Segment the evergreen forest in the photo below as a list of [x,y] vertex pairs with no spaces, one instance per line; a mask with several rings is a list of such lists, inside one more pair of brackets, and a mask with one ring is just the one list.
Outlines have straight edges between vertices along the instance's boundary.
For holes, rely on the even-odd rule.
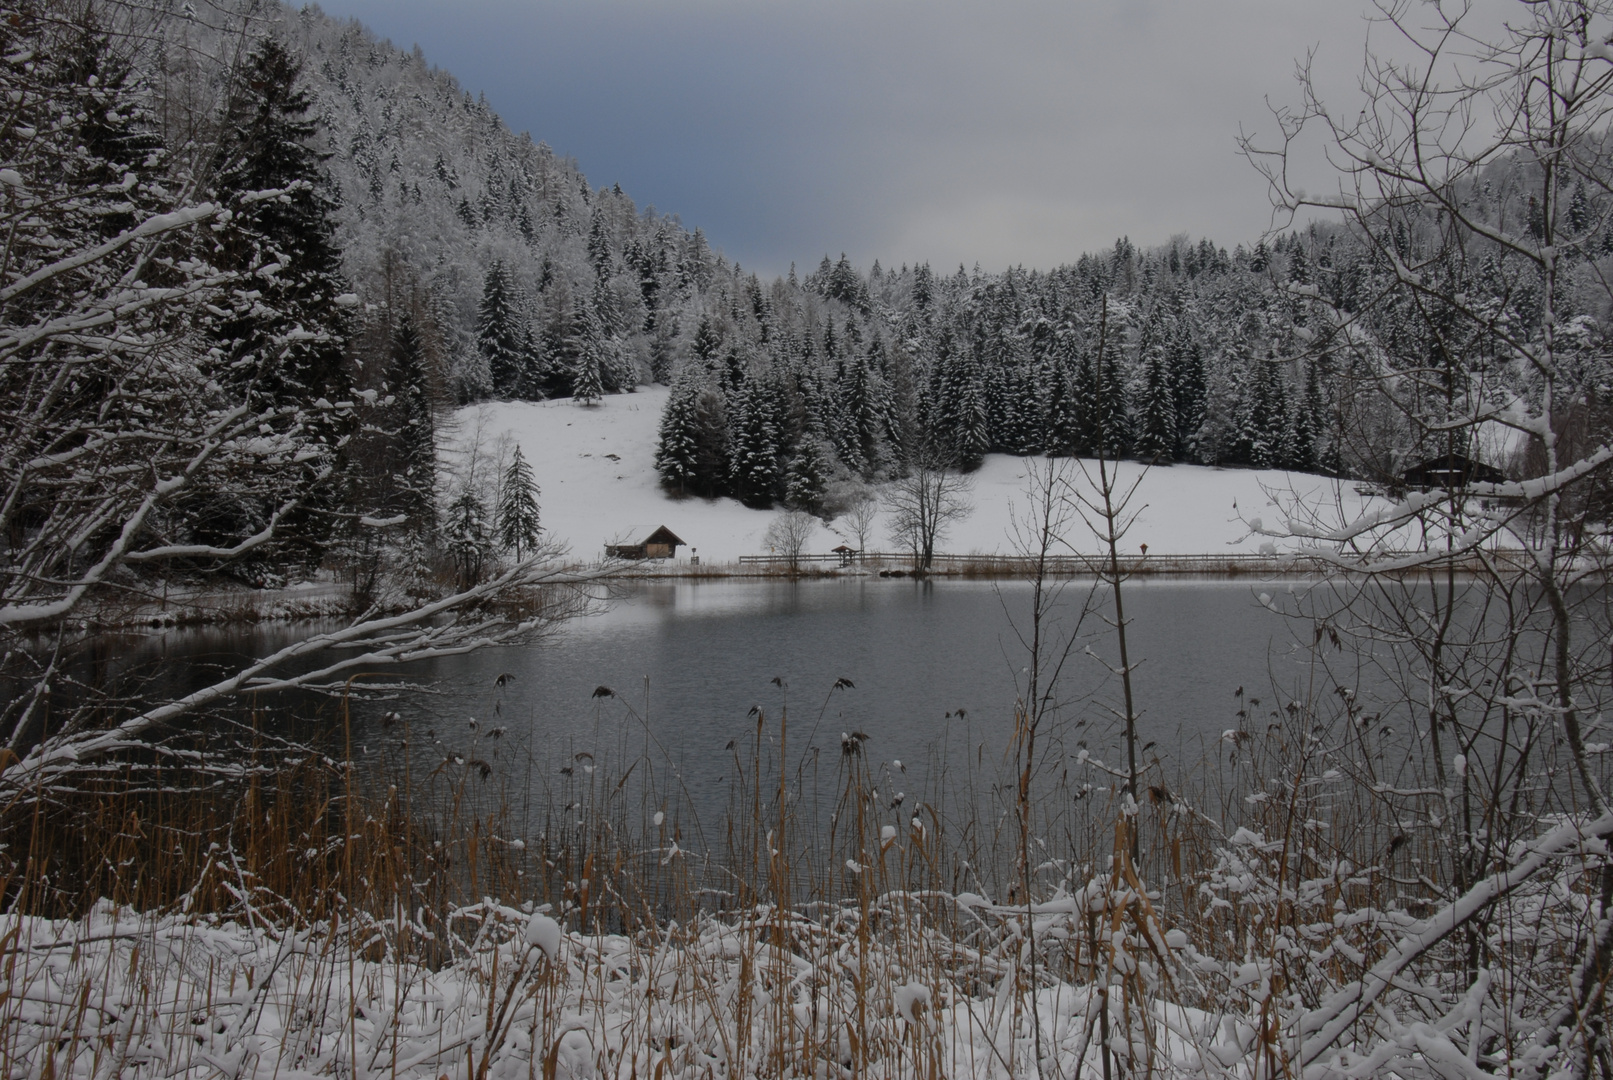
[[[261,582],[331,558],[348,569],[359,595],[372,591],[387,560],[473,577],[512,531],[495,518],[512,497],[439,476],[437,427],[451,407],[492,399],[599,398],[668,383],[656,465],[669,492],[835,513],[836,491],[902,476],[916,465],[974,469],[988,453],[1090,456],[1318,472],[1393,485],[1409,465],[1462,453],[1519,477],[1541,467],[1539,450],[1510,437],[1485,442],[1484,417],[1539,409],[1539,392],[1508,328],[1535,325],[1544,297],[1533,265],[1477,238],[1457,259],[1415,207],[1384,215],[1385,235],[1366,235],[1372,223],[1305,223],[1227,245],[1182,234],[1148,248],[1125,239],[1051,269],[854,265],[844,256],[769,281],[724,258],[701,233],[611,187],[593,187],[575,162],[505,126],[494,111],[424,59],[318,10],[236,5],[19,5],[6,28],[6,211],[16,235],[6,276],[13,354],[55,357],[54,376],[14,364],[0,393],[24,466],[8,472],[7,530],[38,566],[75,559],[73,539],[120,514],[62,494],[50,471],[87,428],[122,416],[130,428],[104,452],[135,452],[141,425],[216,437],[221,448],[139,527],[199,567],[226,550],[229,572]],[[1603,193],[1579,185],[1557,202],[1552,227],[1564,265],[1552,303],[1571,391],[1551,404],[1567,430],[1587,444],[1605,424],[1608,377],[1595,284],[1613,247]],[[1462,198],[1479,218],[1544,234],[1524,161],[1501,158],[1466,180]],[[143,413],[99,392],[139,375]],[[1458,317],[1440,294],[1486,309],[1489,325]],[[63,252],[95,255],[63,270]],[[236,546],[263,535],[246,559]]]

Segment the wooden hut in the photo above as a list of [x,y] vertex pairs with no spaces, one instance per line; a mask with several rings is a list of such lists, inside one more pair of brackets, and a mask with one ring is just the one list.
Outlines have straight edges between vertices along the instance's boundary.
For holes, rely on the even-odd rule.
[[851,547],[843,543],[832,549],[832,553],[839,556],[839,562],[840,566],[845,567],[849,566],[853,557],[860,554],[859,550]]
[[688,546],[664,525],[659,527],[643,541],[644,557],[654,559],[675,557],[677,546]]
[[668,528],[664,525],[659,527],[642,541],[636,544],[606,545],[606,556],[627,559],[666,559],[675,557],[677,546],[688,546]]
[[1452,453],[1423,461],[1401,473],[1401,485],[1408,489],[1427,490],[1432,489],[1455,490],[1473,483],[1504,483],[1507,479],[1500,469],[1458,453]]

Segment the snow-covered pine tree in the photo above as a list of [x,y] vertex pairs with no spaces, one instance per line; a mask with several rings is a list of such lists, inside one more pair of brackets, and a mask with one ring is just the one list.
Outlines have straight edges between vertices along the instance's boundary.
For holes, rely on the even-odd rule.
[[703,314],[699,320],[690,347],[692,357],[704,371],[714,372],[722,345],[722,339],[714,322],[710,316]]
[[1068,363],[1061,346],[1047,355],[1040,381],[1042,394],[1046,409],[1045,417],[1044,452],[1051,456],[1073,456],[1082,450],[1081,423],[1081,410],[1077,401],[1073,375],[1068,369]]
[[827,488],[829,469],[829,453],[825,442],[817,432],[809,430],[799,441],[787,466],[784,480],[786,505],[791,509],[813,514],[821,513]]
[[[173,207],[165,183],[168,158],[151,111],[150,92],[127,58],[119,55],[88,9],[64,24],[35,7],[21,7],[1,29],[9,55],[27,56],[0,67],[0,78],[10,106],[0,129],[0,157],[21,181],[5,186],[3,208],[8,237],[3,265],[10,282],[30,279],[63,256],[114,238],[154,214]],[[116,286],[113,268],[98,259],[89,278],[70,281],[55,278],[19,290],[5,302],[6,326],[20,326],[51,311],[59,317],[73,306],[76,292],[90,297]],[[73,395],[95,412],[93,391],[82,384]],[[85,370],[80,377],[97,382],[94,370]],[[153,265],[149,276],[157,279],[162,268]],[[109,331],[108,342],[120,340]]]
[[695,400],[695,434],[696,446],[695,465],[692,486],[697,493],[711,498],[731,492],[731,462],[730,431],[725,398],[713,386],[702,386]]
[[637,383],[637,376],[627,355],[623,332],[624,315],[608,276],[596,280],[591,303],[586,310],[585,333],[596,335],[601,385],[606,393],[620,393],[628,391]]
[[1077,435],[1070,453],[1079,456],[1089,456],[1097,454],[1100,445],[1099,422],[1100,417],[1098,371],[1094,357],[1082,348],[1076,357],[1071,381],[1077,425]]
[[704,384],[691,368],[685,368],[674,381],[660,420],[655,465],[661,484],[681,495],[686,494],[696,478],[699,452],[699,431],[698,400]]
[[444,535],[446,552],[454,564],[458,575],[460,588],[468,588],[480,582],[485,562],[493,550],[487,519],[486,508],[473,488],[467,484],[450,505]]
[[1011,450],[1017,419],[1014,386],[1016,361],[1010,315],[1006,313],[1002,290],[989,289],[980,310],[972,320],[972,348],[986,422],[988,449]]
[[1258,434],[1254,418],[1259,361],[1250,355],[1250,350],[1241,342],[1235,341],[1228,346],[1222,357],[1223,376],[1221,380],[1224,398],[1219,402],[1225,415],[1226,445],[1223,460],[1230,465],[1251,466],[1255,457]]
[[1011,274],[1000,288],[988,287],[976,322],[974,343],[975,365],[980,380],[988,434],[988,448],[1019,454],[1039,452],[1042,407],[1031,400],[1030,346],[1021,329],[1022,284]]
[[591,216],[587,245],[587,256],[597,278],[608,278],[613,272],[613,259],[609,233],[603,208],[596,205]]
[[523,375],[517,388],[516,395],[520,400],[542,400],[547,396],[546,391],[548,363],[539,331],[529,311],[526,317],[522,319],[520,329],[520,352],[523,362]]
[[336,299],[348,292],[335,235],[335,203],[329,191],[321,154],[311,145],[320,128],[313,116],[314,102],[301,83],[302,64],[278,39],[264,37],[233,75],[209,189],[213,196],[231,204],[255,192],[285,190],[285,196],[249,202],[236,218],[234,228],[220,232],[213,258],[219,266],[253,276],[237,287],[232,308],[215,326],[215,334],[230,360],[231,369],[249,375],[257,398],[277,404],[341,397],[348,382],[341,366],[352,322]]
[[[1104,343],[1092,360],[1091,406],[1088,421],[1092,452],[1108,457],[1124,457],[1130,452],[1132,440],[1131,418],[1127,406],[1126,387],[1120,364],[1125,345],[1124,325],[1119,312],[1111,311],[1108,316]],[[1100,298],[1100,303],[1110,304],[1106,295]]]
[[915,398],[910,355],[900,347],[888,348],[881,337],[876,335],[870,348],[871,397],[876,425],[875,457],[869,465],[876,474],[881,474],[906,458],[915,421]]
[[428,369],[424,342],[412,313],[406,311],[399,319],[392,335],[390,383],[400,417],[399,452],[404,464],[398,480],[403,504],[401,508],[417,531],[429,534],[436,526],[436,422],[432,382]]
[[1570,238],[1579,239],[1587,236],[1596,222],[1596,218],[1584,182],[1575,183],[1564,219],[1564,225]]
[[779,456],[780,436],[777,413],[778,392],[768,381],[752,375],[736,393],[730,415],[733,429],[731,457],[732,492],[746,506],[763,509],[770,508],[781,492],[782,479]]
[[477,319],[477,350],[486,368],[495,395],[506,398],[520,398],[530,382],[529,357],[525,348],[528,338],[514,284],[502,260],[495,260],[485,274]]
[[537,545],[540,528],[538,497],[540,493],[532,468],[517,445],[501,479],[497,517],[497,526],[499,538],[505,547],[514,551],[518,562]]
[[1143,361],[1143,385],[1138,407],[1138,424],[1133,450],[1140,460],[1170,463],[1176,443],[1176,414],[1163,344],[1156,342],[1149,346]]
[[1009,452],[1022,456],[1042,454],[1045,449],[1045,414],[1046,405],[1038,370],[1025,360],[1010,373],[1005,397],[1012,414],[1010,422],[1004,426],[1008,441],[1004,446]]
[[677,342],[679,327],[675,316],[659,315],[656,319],[652,337],[649,346],[649,361],[652,380],[669,385],[677,353]]
[[228,228],[211,233],[210,262],[238,275],[227,302],[210,306],[205,321],[225,364],[220,383],[245,395],[254,408],[277,411],[270,429],[300,433],[305,442],[302,472],[278,471],[280,486],[245,501],[220,494],[211,496],[207,520],[219,536],[237,533],[267,519],[273,507],[294,495],[300,505],[282,529],[274,558],[318,562],[334,534],[329,517],[340,512],[336,490],[315,486],[356,430],[354,414],[313,406],[351,400],[352,374],[345,366],[346,349],[355,327],[335,233],[337,208],[324,168],[324,156],[312,145],[320,132],[298,59],[275,37],[264,37],[227,77],[229,87],[205,186],[210,198],[239,208]]
[[1246,448],[1248,464],[1258,468],[1283,468],[1288,466],[1290,454],[1290,423],[1285,381],[1280,363],[1274,355],[1261,359],[1252,359],[1245,413],[1243,418],[1240,445]]
[[[83,8],[64,26],[50,58],[32,58],[41,83],[51,86],[50,96],[71,110],[55,120],[71,117],[70,127],[47,133],[31,150],[45,152],[62,171],[33,179],[46,181],[36,191],[76,192],[56,208],[88,232],[109,239],[136,223],[140,214],[160,208],[159,184],[170,161],[152,112],[149,90],[130,57],[119,54],[110,36],[101,28],[95,8]],[[57,156],[50,148],[53,138],[69,134],[74,144],[68,153]],[[19,23],[42,17],[45,13],[23,9],[15,13]],[[34,156],[19,146],[17,157],[7,155],[7,162]],[[136,183],[124,186],[125,177],[133,176]],[[44,94],[29,104],[43,104]]]
[[960,398],[959,425],[954,432],[955,461],[960,469],[968,471],[978,468],[991,448],[990,437],[990,418],[987,411],[983,387],[979,379],[963,382]]
[[977,468],[990,448],[990,422],[975,350],[968,340],[959,340],[949,329],[942,334],[935,357],[932,378],[936,382],[934,420],[928,436],[935,455],[965,471]]
[[557,281],[545,296],[545,316],[540,337],[543,363],[542,379],[546,396],[553,398],[573,396],[579,361],[582,333],[579,316],[568,287]]
[[1302,396],[1294,411],[1293,430],[1290,464],[1292,468],[1307,472],[1316,472],[1326,451],[1321,442],[1325,420],[1325,407],[1322,400],[1317,358],[1312,358],[1305,366],[1305,383]]
[[592,304],[587,304],[579,314],[576,343],[576,365],[571,388],[573,399],[586,405],[596,405],[605,394],[606,371],[615,358],[611,354],[612,338],[607,335]]
[[866,355],[858,352],[847,359],[845,377],[838,385],[838,423],[835,444],[839,459],[850,471],[866,478],[870,477],[879,455],[879,422],[874,399],[873,375]]
[[1169,362],[1172,381],[1172,400],[1174,408],[1174,455],[1178,461],[1201,461],[1198,450],[1199,433],[1205,419],[1206,397],[1206,377],[1203,349],[1189,328],[1187,318],[1177,319],[1169,340]]

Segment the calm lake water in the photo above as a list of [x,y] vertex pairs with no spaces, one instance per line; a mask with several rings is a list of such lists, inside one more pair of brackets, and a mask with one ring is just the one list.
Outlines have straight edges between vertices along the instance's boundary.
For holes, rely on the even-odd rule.
[[[1011,731],[1014,702],[1028,675],[1031,590],[1021,582],[869,580],[671,582],[638,585],[602,613],[571,622],[554,638],[530,647],[486,651],[418,666],[414,674],[435,691],[357,707],[354,739],[361,756],[398,744],[396,724],[382,725],[380,715],[395,710],[406,720],[415,746],[484,757],[524,758],[544,774],[573,763],[644,754],[676,768],[696,804],[720,800],[733,762],[727,746],[754,733],[753,705],[773,722],[788,708],[791,761],[813,750],[838,755],[842,732],[863,732],[868,755],[882,763],[900,759],[920,785],[926,762],[971,753],[999,754]],[[1263,698],[1274,680],[1291,684],[1303,674],[1290,622],[1260,603],[1259,594],[1287,591],[1289,584],[1169,580],[1132,581],[1125,592],[1140,735],[1159,756],[1197,756],[1236,720],[1238,688]],[[1075,637],[1055,686],[1056,729],[1071,754],[1078,743],[1101,755],[1114,752],[1122,687],[1105,665],[1119,664],[1108,604],[1078,620],[1091,584],[1067,585],[1043,632],[1061,643]],[[487,736],[496,726],[507,730],[495,746]]]
[[[790,763],[839,760],[842,732],[863,733],[867,758],[910,792],[923,792],[945,763],[951,785],[961,764],[990,775],[1012,733],[1014,704],[1028,675],[1031,589],[1023,582],[850,578],[793,582],[774,580],[635,583],[596,614],[573,620],[544,641],[382,671],[350,705],[352,750],[368,777],[385,783],[430,772],[447,761],[492,765],[501,789],[533,807],[565,803],[597,768],[602,779],[638,762],[658,792],[675,788],[704,819],[722,809],[734,775],[734,745],[744,754],[760,708],[769,740],[787,709]],[[1166,777],[1197,764],[1246,708],[1255,731],[1286,720],[1283,703],[1308,699],[1338,704],[1329,683],[1313,666],[1314,623],[1273,610],[1330,610],[1328,587],[1311,582],[1142,578],[1125,585],[1142,765],[1158,757]],[[1042,631],[1066,650],[1038,760],[1088,753],[1119,765],[1121,688],[1110,598],[1079,581],[1067,583]],[[158,674],[150,693],[173,694],[218,678],[217,661],[267,652],[311,631],[306,623],[258,628],[176,630],[144,638],[107,640],[95,679],[142,670]],[[1411,651],[1374,640],[1366,651],[1333,650],[1334,676],[1368,702],[1399,665],[1420,666]],[[335,703],[322,697],[253,721],[270,728],[294,713],[296,738],[346,739]],[[1404,698],[1385,695],[1374,728],[1397,739],[1411,735]]]

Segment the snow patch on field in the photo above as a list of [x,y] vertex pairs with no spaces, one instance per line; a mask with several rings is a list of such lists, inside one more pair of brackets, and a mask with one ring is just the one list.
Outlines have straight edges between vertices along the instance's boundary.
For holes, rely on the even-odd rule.
[[[532,463],[539,485],[543,529],[581,559],[601,558],[605,544],[639,541],[664,524],[693,547],[703,563],[721,563],[768,551],[763,538],[777,511],[752,510],[731,499],[673,498],[659,484],[654,467],[659,421],[668,388],[657,386],[583,406],[566,399],[541,402],[495,402],[464,408],[456,415],[459,442],[480,436],[490,448],[505,434]],[[1306,474],[1176,465],[1149,469],[1132,506],[1138,516],[1125,540],[1130,553],[1147,543],[1150,554],[1259,554],[1267,538],[1251,534],[1249,523],[1263,519],[1268,526],[1285,515],[1276,504],[1299,496],[1333,516],[1358,512],[1363,501],[1349,484]],[[949,530],[938,549],[955,554],[1007,554],[1015,551],[1011,528],[1016,508],[1026,507],[1026,460],[1006,455],[991,455],[973,476],[972,514]],[[851,538],[841,521],[817,529],[805,551],[822,553]],[[1081,552],[1097,552],[1097,540],[1078,524],[1067,539]],[[871,548],[892,550],[886,519],[881,513]],[[1131,483],[1144,468],[1135,462],[1120,463],[1122,482]],[[679,549],[680,561],[688,561],[689,549]]]

